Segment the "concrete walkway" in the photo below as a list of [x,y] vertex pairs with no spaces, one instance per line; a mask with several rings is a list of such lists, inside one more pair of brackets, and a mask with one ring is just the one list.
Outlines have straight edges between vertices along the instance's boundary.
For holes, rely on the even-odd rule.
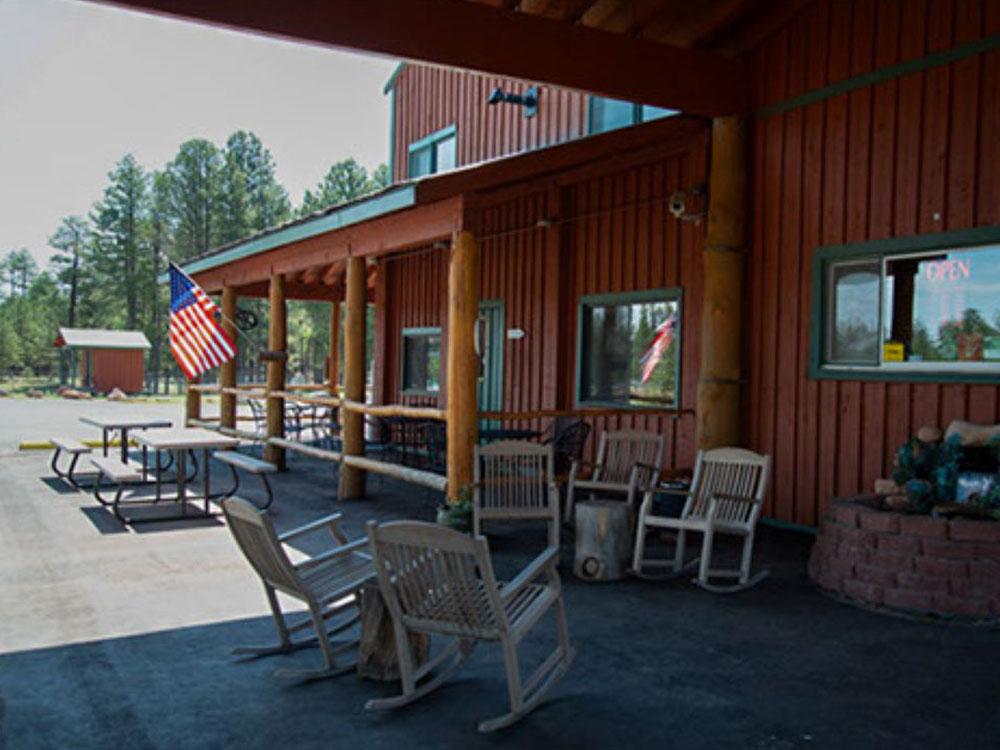
[[[658,747],[699,748],[988,748],[1000,742],[1000,632],[991,630],[904,621],[855,610],[820,596],[804,578],[809,539],[767,530],[758,547],[758,563],[772,567],[772,576],[754,591],[720,599],[683,582],[582,584],[563,572],[572,639],[578,650],[577,662],[543,707],[510,730],[489,737],[476,734],[476,722],[506,711],[502,666],[496,648],[482,648],[454,682],[417,705],[391,713],[367,714],[363,702],[395,689],[350,676],[309,684],[288,683],[271,674],[276,667],[317,665],[321,656],[311,649],[287,657],[238,662],[228,654],[231,646],[274,639],[262,591],[221,524],[147,526],[139,533],[124,529],[85,494],[69,491],[49,478],[46,456],[35,453],[0,457],[0,748],[198,748],[527,747],[574,748]],[[358,535],[366,518],[432,517],[436,500],[430,493],[373,480],[368,501],[339,503],[330,467],[296,458],[276,483],[275,521],[285,529],[335,510],[344,511],[349,536]],[[499,527],[491,542],[499,577],[509,577],[545,544],[544,531],[531,526]],[[546,653],[553,640],[545,624],[522,650],[525,671]],[[570,570],[571,549],[563,548],[563,571]]]

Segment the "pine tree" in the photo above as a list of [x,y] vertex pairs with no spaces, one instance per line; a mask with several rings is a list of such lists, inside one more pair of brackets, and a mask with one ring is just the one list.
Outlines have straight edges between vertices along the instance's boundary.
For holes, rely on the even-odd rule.
[[149,291],[148,259],[143,252],[141,229],[146,218],[147,188],[148,179],[145,171],[129,153],[118,162],[108,176],[111,183],[105,190],[103,198],[95,205],[91,215],[93,230],[88,260],[100,282],[99,293],[105,312],[110,314],[124,302],[125,325],[130,331],[138,328],[140,302]]
[[360,198],[378,188],[369,176],[366,169],[352,157],[333,164],[314,191],[306,190],[299,212],[300,217]]
[[[66,307],[65,324],[72,328],[77,326],[80,286],[81,264],[84,251],[89,240],[90,229],[86,220],[79,216],[65,216],[55,232],[49,240],[50,246],[60,251],[53,255],[50,262],[54,268],[57,282],[61,285],[66,297]],[[68,370],[73,363],[72,354],[68,351],[60,360],[60,384],[66,384],[68,377]]]
[[171,214],[175,224],[175,260],[180,261],[207,252],[218,244],[221,229],[216,226],[221,210],[221,177],[223,169],[223,159],[217,147],[209,141],[202,139],[193,139],[181,144],[177,156],[166,166],[170,177]]
[[235,180],[238,175],[243,177],[242,187],[234,182],[230,188],[235,193],[241,188],[244,198],[244,213],[241,218],[252,233],[270,228],[286,221],[292,212],[287,192],[277,181],[275,173],[275,164],[271,153],[254,133],[240,130],[232,134],[227,140],[224,152],[227,178]]

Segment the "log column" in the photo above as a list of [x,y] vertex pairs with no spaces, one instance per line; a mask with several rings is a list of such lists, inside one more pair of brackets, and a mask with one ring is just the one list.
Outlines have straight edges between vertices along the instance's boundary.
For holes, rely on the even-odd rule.
[[339,300],[331,303],[330,334],[328,374],[328,390],[330,395],[336,397],[339,392],[339,356],[341,312],[341,304]]
[[187,381],[186,397],[185,402],[185,425],[189,426],[190,419],[201,420],[201,392],[190,387],[194,385],[198,385],[202,382],[200,376]]
[[[221,324],[224,331],[234,343],[237,339],[237,332],[235,324],[237,305],[237,298],[235,290],[232,286],[227,285],[223,287],[221,304],[222,318]],[[220,417],[221,426],[232,428],[236,426],[237,399],[235,394],[228,394],[223,392],[221,396]],[[222,388],[236,388],[238,355],[229,361],[222,364],[220,370],[220,384]]]
[[740,411],[742,326],[742,297],[746,216],[746,185],[747,179],[745,121],[738,117],[720,117],[713,120],[712,128],[708,218],[704,256],[703,307],[701,325],[701,358],[696,407],[697,421],[696,443],[699,449],[741,444],[741,415]]
[[[345,360],[344,365],[344,390],[346,400],[365,402],[365,353],[367,289],[364,258],[352,257],[347,261],[346,280],[346,295],[344,337]],[[361,413],[342,410],[343,454],[359,456],[364,455],[364,418]],[[364,497],[366,473],[359,468],[341,464],[339,493],[340,499],[356,499]]]
[[[285,278],[284,274],[272,274],[269,286],[269,325],[268,348],[271,354],[267,362],[267,389],[266,416],[268,437],[284,437],[284,399],[273,399],[269,397],[270,392],[285,390],[287,356],[287,344]],[[265,446],[264,456],[266,460],[277,465],[281,471],[285,469],[285,450],[269,444]]]
[[447,372],[447,493],[449,502],[457,502],[464,487],[472,485],[473,477],[474,448],[478,440],[478,415],[477,392],[478,357],[475,351],[474,340],[479,311],[479,279],[480,263],[478,242],[471,232],[463,230],[454,233],[449,275],[448,349]]

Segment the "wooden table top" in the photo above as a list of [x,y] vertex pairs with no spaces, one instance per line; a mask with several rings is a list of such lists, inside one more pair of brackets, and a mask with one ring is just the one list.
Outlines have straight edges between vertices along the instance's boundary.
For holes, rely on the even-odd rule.
[[239,446],[240,439],[223,435],[216,432],[202,428],[173,428],[171,429],[158,429],[135,434],[135,441],[154,449],[187,449],[210,448],[234,448]]
[[161,418],[150,418],[139,415],[125,416],[113,416],[83,416],[79,418],[81,422],[106,429],[124,429],[163,428],[172,428],[172,421]]

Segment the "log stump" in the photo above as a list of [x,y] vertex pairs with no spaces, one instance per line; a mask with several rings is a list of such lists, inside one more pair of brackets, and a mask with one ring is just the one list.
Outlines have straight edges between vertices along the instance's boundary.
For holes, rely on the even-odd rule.
[[[360,616],[360,638],[358,654],[357,671],[360,676],[379,681],[394,681],[400,678],[392,620],[391,616],[382,596],[377,581],[368,581],[358,593]],[[427,659],[429,648],[429,635],[410,633],[409,638],[415,668],[423,664]]]
[[634,521],[629,503],[612,500],[592,500],[577,503],[575,507],[576,531],[574,574],[577,578],[588,581],[607,581],[620,580],[626,576],[632,554]]

